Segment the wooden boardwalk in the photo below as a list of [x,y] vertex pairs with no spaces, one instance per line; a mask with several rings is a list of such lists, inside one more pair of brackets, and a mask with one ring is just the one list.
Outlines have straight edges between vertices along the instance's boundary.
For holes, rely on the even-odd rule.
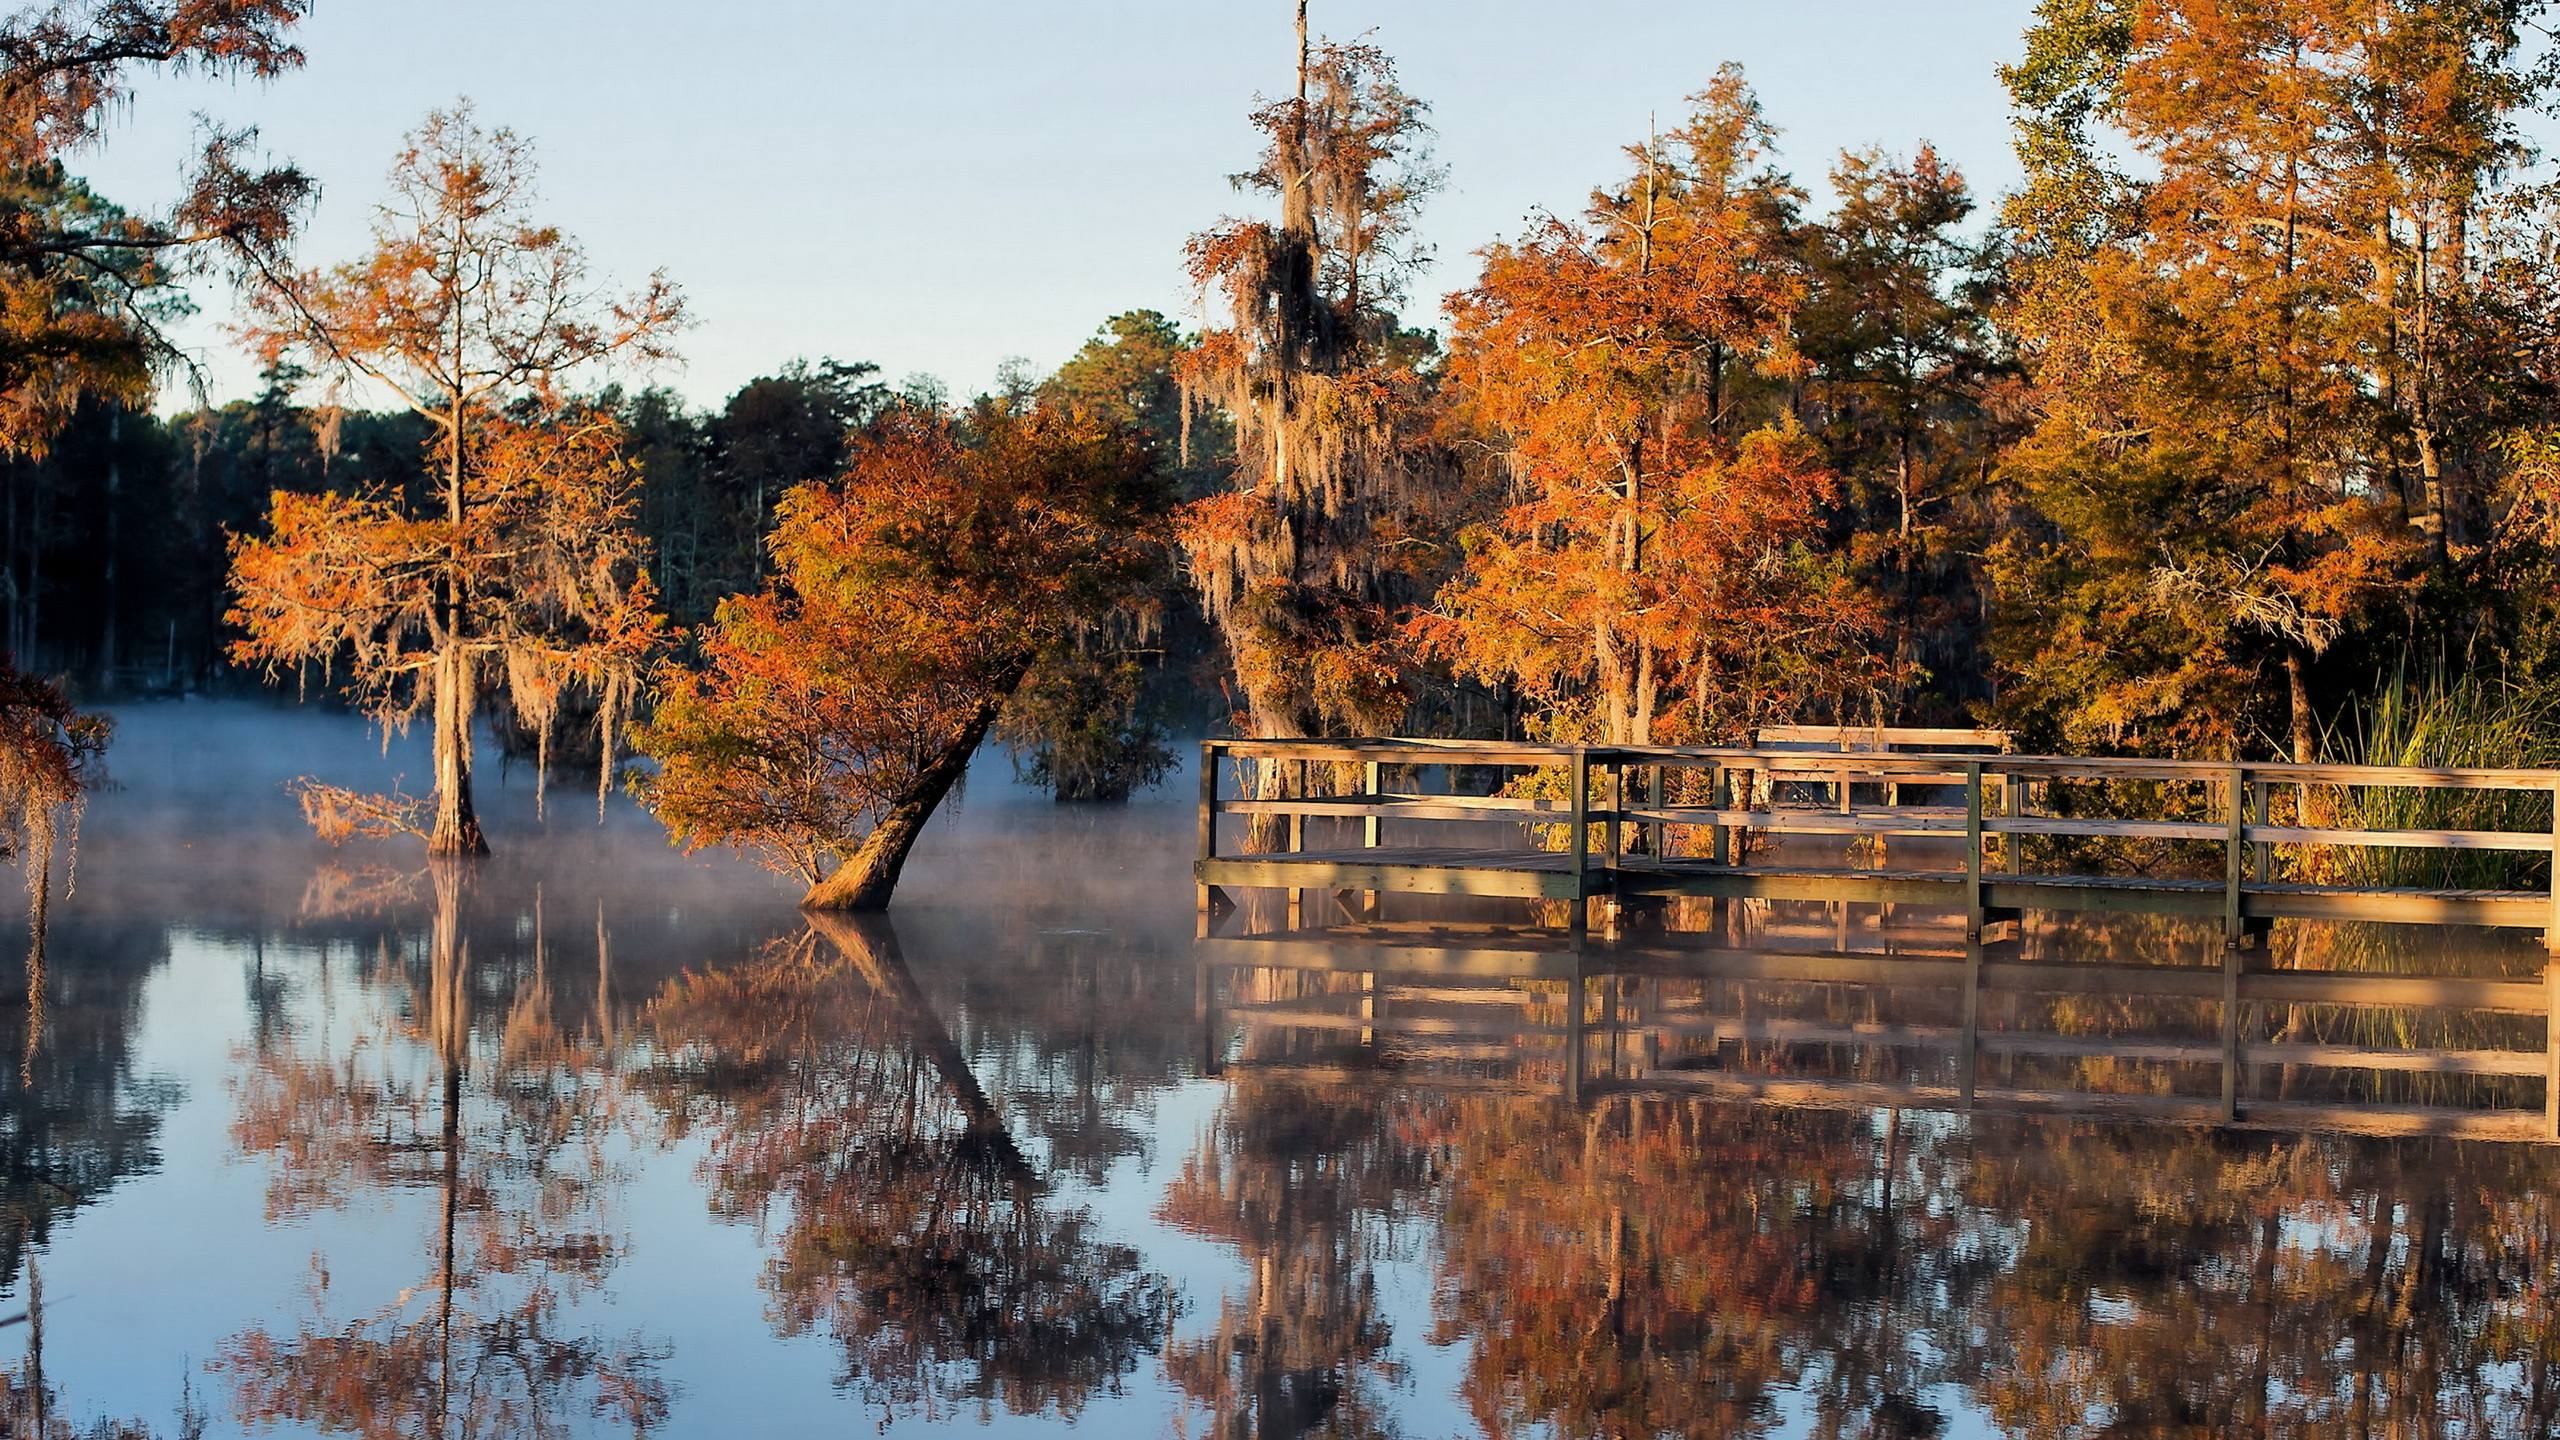
[[[2254,1127],[2543,1140],[2560,1138],[2559,890],[2548,877],[2560,772],[2112,761],[2012,755],[1520,746],[1455,742],[1235,742],[1205,747],[1197,871],[1204,922],[1227,888],[1287,890],[1289,927],[1276,934],[1204,940],[1204,960],[1217,967],[1354,976],[1367,999],[1222,1007],[1227,1022],[1351,1038],[1373,1074],[1382,1042],[1403,1059],[1521,1061],[1524,1045],[1550,1047],[1551,1081],[1478,1073],[1440,1077],[1480,1088],[1556,1088],[1576,1098],[1632,1091],[1724,1095],[1786,1104],[2059,1110]],[[2540,932],[2540,974],[2444,974],[2277,966],[2268,939],[2277,923],[2453,927]],[[1704,933],[1618,937],[1617,922],[1678,897],[1703,897],[1705,915],[1860,910],[1936,939],[1858,949],[1802,950],[1736,943],[1721,917]],[[2162,917],[2205,938],[2208,963],[2128,963],[2028,955],[2026,917],[2088,913]],[[2325,824],[2339,795],[2488,795],[2499,829]],[[1890,1023],[1756,1012],[1716,1014],[1704,997],[1738,985],[1789,995],[1863,993],[1943,1012]],[[1378,921],[1381,893],[1540,899],[1563,924],[1479,927]],[[2018,1006],[2083,996],[2186,1015],[2188,1033],[2090,1034],[2017,1026]],[[2315,1043],[2270,1030],[2271,1015],[2387,1013],[2382,1031],[2437,1037],[2438,1044]],[[1984,1070],[2086,1062],[2153,1067],[2150,1092],[2014,1083]],[[1459,988],[1516,997],[1525,985],[1565,997],[1532,1023],[1453,997]],[[2501,885],[2357,883],[2412,854],[2438,877],[2502,869]],[[1265,818],[1281,848],[1242,854],[1233,816]],[[1308,893],[1358,918],[1348,928],[1304,929]],[[1736,1052],[1811,1059],[1815,1070],[1724,1065]],[[2421,1078],[2427,1098],[2371,1100],[2395,1082]],[[1418,987],[1440,995],[1440,1009],[1396,1001]]]
[[[1206,905],[1217,888],[1398,892],[1578,900],[1692,896],[1939,906],[1994,921],[2031,911],[2136,913],[2221,918],[2236,939],[2280,920],[2524,928],[2560,938],[2560,886],[2547,878],[2532,888],[2299,882],[2274,879],[2275,854],[2538,855],[2550,876],[2560,772],[2086,759],[2032,756],[1390,741],[1211,741],[1203,745],[1197,876]],[[2528,829],[2368,828],[2316,823],[2316,794],[2449,792],[2531,797],[2538,825]],[[2043,871],[2025,863],[2029,841],[2136,842],[2191,851],[2186,873],[2116,874],[2083,866]],[[1934,851],[1935,864],[1801,864],[1770,845],[1796,836],[1869,841],[1886,854]],[[2151,795],[2165,814],[2042,813],[2034,802],[2061,786],[2080,796]],[[1556,796],[1411,788],[1430,771],[1525,778]],[[1272,817],[1287,837],[1275,851],[1236,854],[1220,823],[1227,816]],[[1222,774],[1236,763],[1255,772],[1251,794],[1225,795]],[[1348,832],[1351,843],[1306,844],[1310,824]],[[2276,795],[2295,808],[2291,823],[2273,823]],[[1946,792],[1947,804],[1906,799]]]

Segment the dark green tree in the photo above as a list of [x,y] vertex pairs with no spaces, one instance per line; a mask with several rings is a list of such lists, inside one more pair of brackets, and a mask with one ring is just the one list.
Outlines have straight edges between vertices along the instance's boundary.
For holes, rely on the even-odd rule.
[[1954,719],[1966,702],[1983,698],[1978,583],[1968,552],[1977,550],[1981,499],[1997,445],[1984,400],[1999,371],[1986,300],[1982,247],[1964,231],[1976,205],[1962,177],[1925,144],[1906,161],[1872,150],[1844,153],[1831,173],[1838,208],[1807,232],[1808,297],[1797,329],[1806,371],[1804,417],[1845,486],[1840,538],[1865,584],[1878,594],[1891,626],[1897,713],[1907,719]]

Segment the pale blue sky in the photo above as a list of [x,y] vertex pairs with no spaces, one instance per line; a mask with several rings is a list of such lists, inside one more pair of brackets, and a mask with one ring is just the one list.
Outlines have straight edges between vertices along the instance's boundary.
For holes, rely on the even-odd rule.
[[[260,124],[266,144],[319,177],[326,194],[305,241],[306,259],[334,261],[355,253],[398,137],[429,109],[462,96],[538,141],[550,218],[584,239],[601,272],[628,281],[662,266],[688,291],[697,324],[682,343],[687,363],[657,377],[706,404],[798,355],[874,360],[894,376],[929,370],[963,394],[988,385],[1005,356],[1054,367],[1109,313],[1149,305],[1196,325],[1201,314],[1179,271],[1184,236],[1245,202],[1225,182],[1255,149],[1245,115],[1255,93],[1285,87],[1291,58],[1288,0],[979,0],[975,3],[772,0],[438,0],[430,7],[323,0],[303,36],[309,66],[267,89],[178,81],[152,82],[82,167],[111,198],[154,204],[173,192],[196,112]],[[1533,208],[1569,209],[1622,166],[1619,148],[1671,114],[1727,59],[1742,62],[1780,128],[1788,164],[1813,191],[1841,147],[1933,142],[1990,196],[2016,176],[1995,67],[2015,54],[2031,0],[1314,0],[1315,27],[1338,38],[1371,31],[1432,109],[1449,184],[1424,217],[1439,263],[1418,285],[1408,319],[1436,325],[1440,294],[1465,282],[1477,246],[1515,232]],[[218,399],[245,391],[249,373],[213,322],[229,316],[229,298],[211,293],[190,338],[204,348]]]

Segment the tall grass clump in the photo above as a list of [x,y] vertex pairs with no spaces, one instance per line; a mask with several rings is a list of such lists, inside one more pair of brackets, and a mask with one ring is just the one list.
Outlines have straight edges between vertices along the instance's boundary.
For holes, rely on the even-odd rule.
[[[2436,768],[2534,768],[2560,765],[2560,708],[2549,689],[2523,687],[2498,677],[2436,673],[2420,684],[2398,673],[2328,733],[2322,758],[2333,763]],[[2553,804],[2548,792],[2344,788],[2315,786],[2298,801],[2311,825],[2355,829],[2501,830],[2550,833]],[[2508,851],[2320,847],[2301,858],[2306,878],[2341,884],[2507,889],[2536,888],[2548,880],[2548,858]]]

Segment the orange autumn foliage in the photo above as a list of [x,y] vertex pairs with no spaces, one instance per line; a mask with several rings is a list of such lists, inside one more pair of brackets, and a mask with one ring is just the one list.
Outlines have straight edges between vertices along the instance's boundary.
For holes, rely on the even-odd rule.
[[[146,409],[156,373],[180,357],[164,326],[185,309],[171,282],[191,270],[218,264],[237,273],[274,258],[315,189],[307,177],[286,166],[253,171],[242,164],[246,134],[200,119],[202,147],[189,166],[182,195],[161,215],[133,214],[99,196],[66,167],[97,146],[111,122],[124,118],[146,76],[181,74],[265,82],[298,67],[304,57],[291,40],[308,0],[54,0],[16,7],[0,24],[0,458],[42,458],[85,403]],[[77,711],[59,687],[0,656],[0,857],[25,863],[40,955],[54,854],[98,773],[112,724]],[[33,569],[11,587],[35,588]]]
[[[1636,512],[1646,547],[1643,570],[1616,563],[1621,510],[1564,487],[1532,495],[1468,538],[1466,567],[1410,628],[1425,647],[1467,673],[1513,685],[1547,715],[1556,733],[1639,743],[1740,734],[1759,721],[1784,717],[1809,698],[1855,696],[1883,675],[1872,650],[1881,625],[1873,598],[1853,588],[1837,563],[1810,552],[1804,540],[1819,531],[1821,507],[1836,485],[1802,432],[1792,428],[1757,430],[1732,447],[1715,447],[1680,469],[1656,472]],[[1609,688],[1612,678],[1636,681],[1622,697]]]
[[[234,552],[275,574],[235,574],[242,600],[234,620],[252,630],[239,656],[273,666],[326,660],[348,648],[359,700],[386,725],[429,715],[434,737],[430,854],[473,857],[487,850],[472,798],[473,730],[483,692],[501,690],[545,744],[566,684],[589,688],[603,710],[599,805],[611,775],[616,725],[631,694],[641,649],[628,633],[649,596],[628,568],[642,552],[630,533],[621,477],[603,474],[619,432],[600,448],[602,417],[570,415],[553,427],[512,424],[511,414],[559,410],[562,381],[614,358],[662,360],[684,318],[681,296],[661,274],[620,302],[596,293],[582,248],[558,228],[539,221],[532,146],[512,131],[483,129],[468,104],[429,114],[398,156],[365,256],[327,271],[262,270],[246,336],[271,365],[292,352],[314,359],[333,387],[355,384],[386,392],[429,424],[432,488],[420,497],[379,491],[362,500],[278,496],[275,545]],[[324,829],[341,826],[356,809],[343,794],[312,814]],[[555,481],[536,473],[545,464],[567,467]]]
[[276,264],[318,187],[291,167],[249,168],[256,132],[198,120],[203,135],[178,200],[161,214],[134,214],[94,194],[65,168],[96,148],[111,124],[125,118],[147,75],[271,81],[304,63],[293,34],[310,10],[309,0],[52,0],[18,7],[0,25],[0,455],[41,455],[85,399],[147,409],[156,375],[189,363],[167,326],[189,308],[174,282],[206,269],[242,276]]
[[2516,7],[2498,4],[2279,0],[2249,5],[2166,0],[2141,6],[2055,9],[2029,33],[2026,57],[2003,73],[2018,101],[2028,184],[2007,205],[2016,242],[2007,325],[2031,378],[2034,431],[2005,458],[2004,470],[2047,522],[2000,536],[1989,561],[2011,632],[2000,645],[2006,704],[2065,743],[2226,754],[2272,729],[2297,761],[2313,759],[2325,717],[2321,670],[2335,647],[2397,649],[2410,611],[2483,535],[2498,412],[2537,385],[2516,385],[2518,326],[2500,316],[2493,222],[2526,148],[2519,124],[2548,86],[2546,58],[2526,53]]
[[1039,654],[1072,624],[1138,595],[1157,560],[1169,503],[1144,447],[1131,432],[1067,410],[1013,410],[989,402],[963,421],[914,409],[892,415],[860,440],[844,477],[794,487],[783,499],[771,548],[775,572],[763,591],[727,600],[700,639],[703,668],[669,670],[643,744],[660,764],[642,792],[682,847],[743,846],[811,887],[806,905],[874,909],[886,904],[907,851]]
[[1818,700],[1845,707],[1876,675],[1868,654],[1881,617],[1837,566],[1812,551],[1836,483],[1808,438],[1786,422],[1737,438],[1727,434],[1730,391],[1752,372],[1786,374],[1797,364],[1785,332],[1805,287],[1783,243],[1784,182],[1760,166],[1766,128],[1737,72],[1725,71],[1682,129],[1632,149],[1638,174],[1622,188],[1597,193],[1579,223],[1550,216],[1518,243],[1488,248],[1479,284],[1449,300],[1455,331],[1447,374],[1461,420],[1487,436],[1506,462],[1517,498],[1495,523],[1468,536],[1466,566],[1409,632],[1463,672],[1517,687],[1543,707],[1553,734],[1625,743],[1714,734]]
[[[387,726],[404,726],[432,706],[459,698],[467,727],[473,694],[499,684],[546,741],[567,690],[583,686],[601,699],[609,770],[619,724],[663,635],[632,518],[636,472],[623,455],[621,427],[601,413],[570,413],[533,420],[477,419],[463,472],[458,516],[414,513],[389,492],[275,494],[267,534],[233,540],[235,658],[276,671],[312,666],[339,680],[350,701]],[[401,795],[365,796],[306,781],[296,788],[307,814],[332,842],[355,835],[424,834],[426,805]]]
[[68,831],[75,830],[90,789],[99,781],[113,722],[103,716],[79,712],[56,684],[21,672],[0,656],[0,859],[23,862],[32,901],[32,918],[40,954],[49,899],[52,862]]

